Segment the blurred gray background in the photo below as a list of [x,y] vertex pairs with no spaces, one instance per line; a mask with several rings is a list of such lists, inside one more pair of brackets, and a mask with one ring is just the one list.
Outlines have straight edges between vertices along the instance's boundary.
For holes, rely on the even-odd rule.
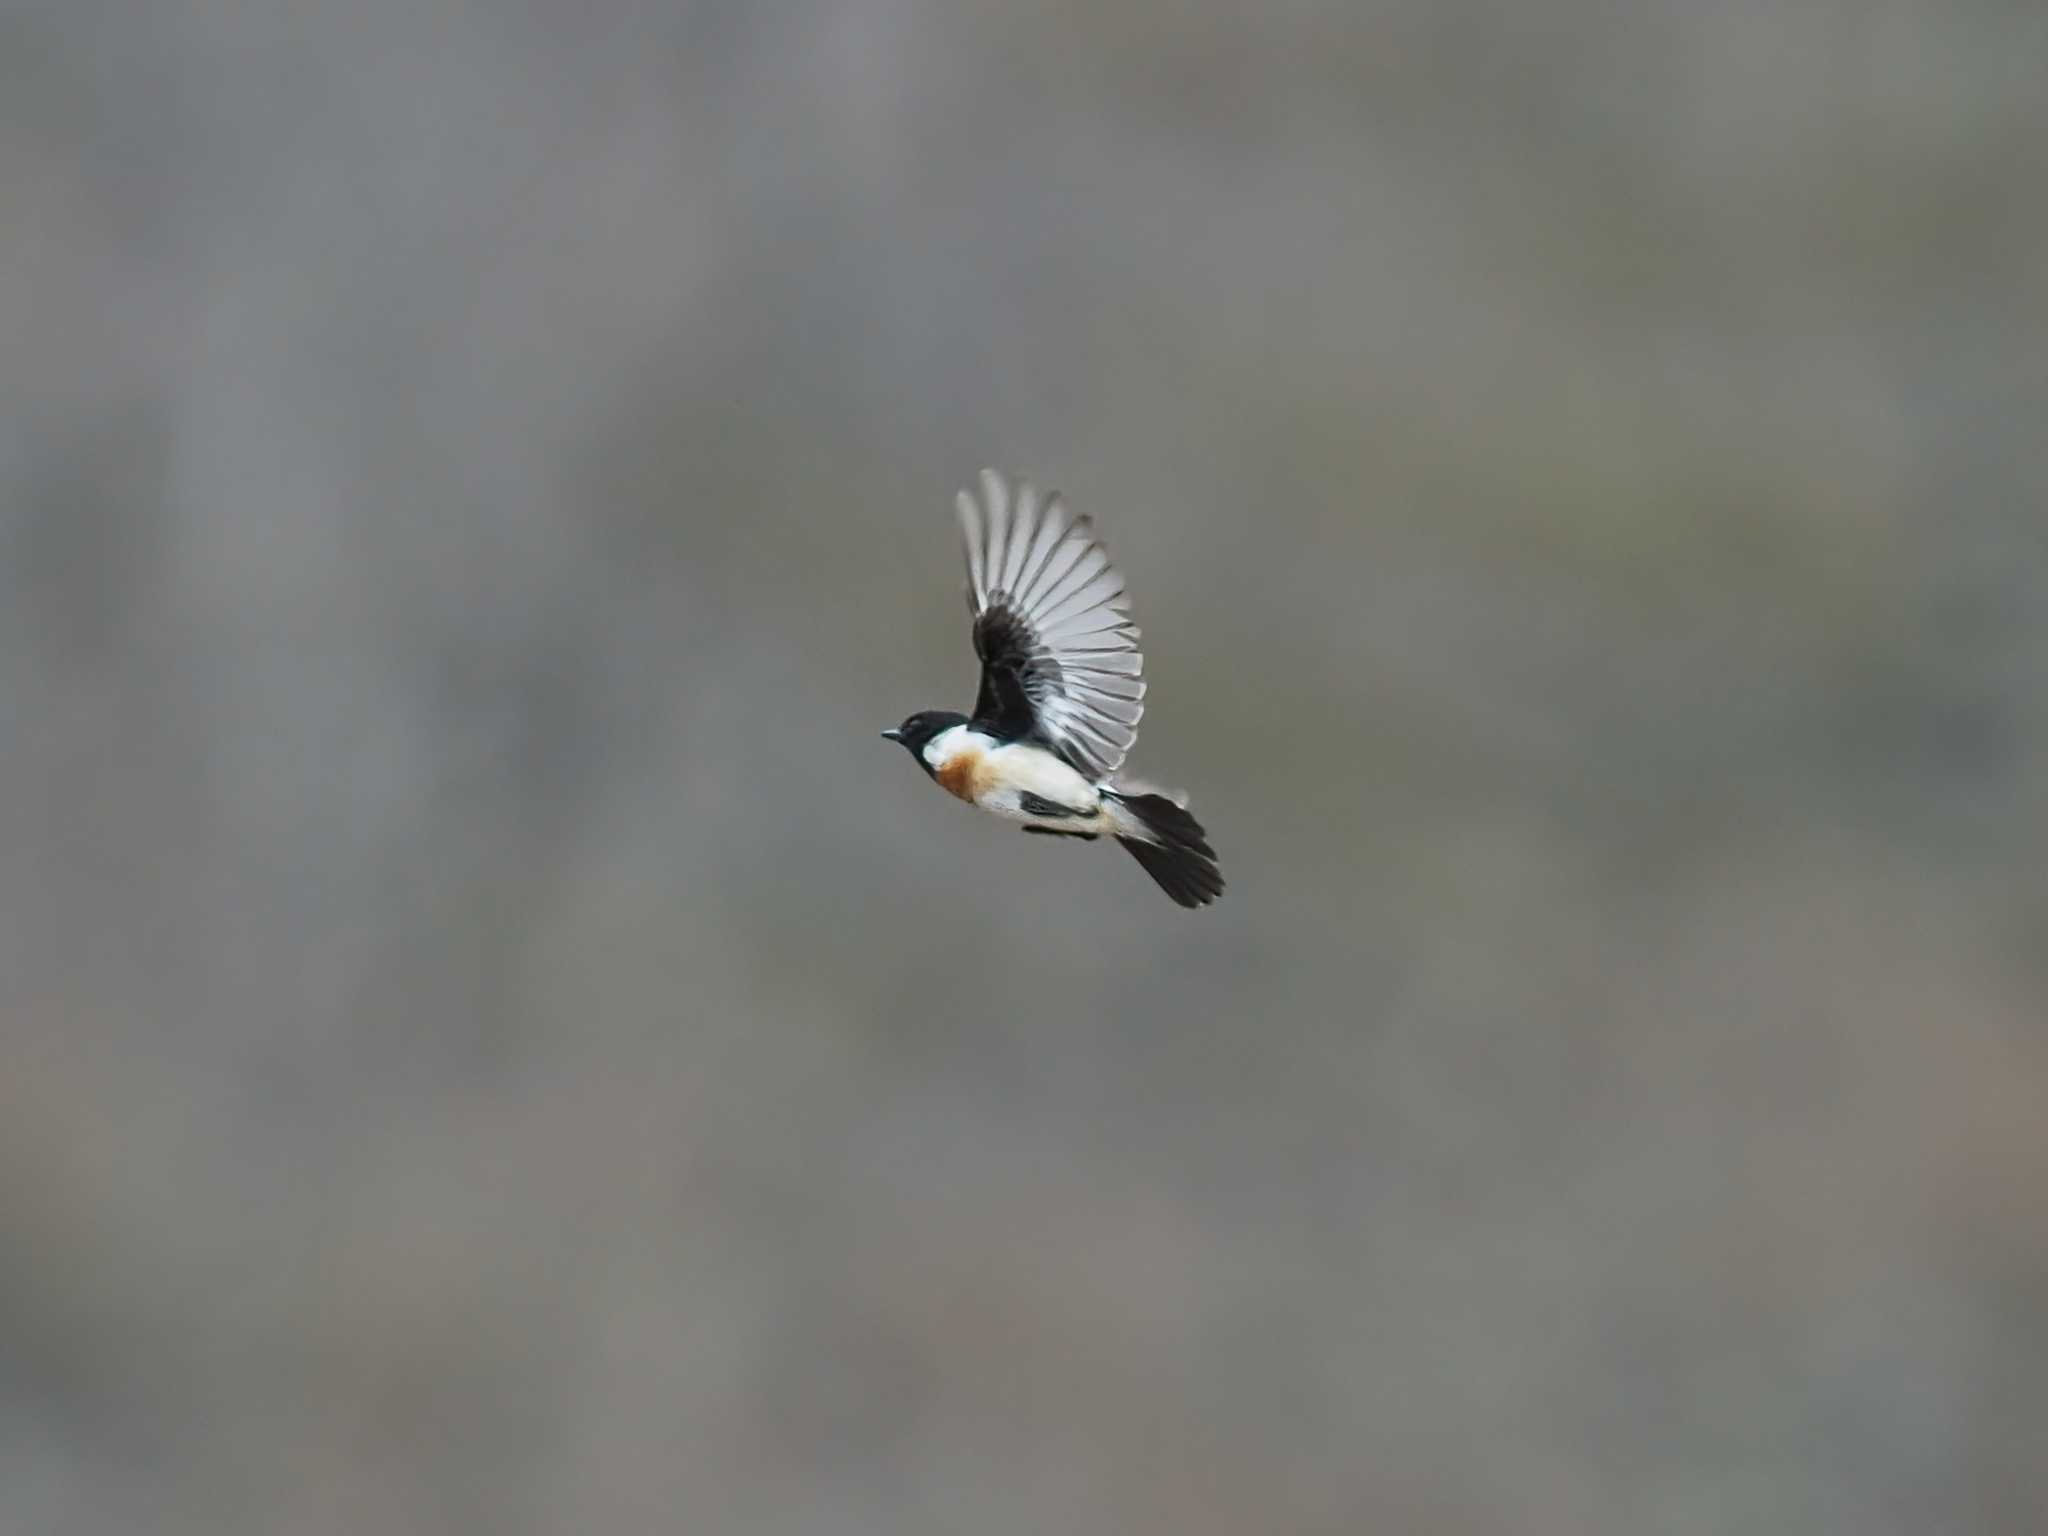
[[[1092,4],[16,1],[0,28],[0,1528],[34,1532],[1507,1533],[2039,1531],[2048,1509],[2048,87],[2048,12],[1957,0]],[[1037,478],[1097,515],[1131,580],[1155,686],[1135,768],[1189,788],[1226,858],[1225,902],[1183,914],[1116,854],[1030,840],[944,800],[876,730],[974,689],[949,499],[985,463]]]

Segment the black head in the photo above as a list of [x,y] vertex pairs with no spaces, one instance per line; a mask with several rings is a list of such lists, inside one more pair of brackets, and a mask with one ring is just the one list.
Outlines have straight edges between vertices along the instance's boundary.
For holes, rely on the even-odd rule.
[[966,723],[967,717],[956,712],[940,711],[921,711],[911,715],[899,726],[882,731],[882,736],[903,746],[923,765],[923,747],[934,737],[953,726]]

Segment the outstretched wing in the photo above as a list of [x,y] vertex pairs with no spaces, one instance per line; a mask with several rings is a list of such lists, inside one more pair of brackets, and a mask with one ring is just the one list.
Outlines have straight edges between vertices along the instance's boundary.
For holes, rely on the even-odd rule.
[[963,490],[957,500],[966,554],[974,644],[983,669],[974,722],[1005,739],[1035,739],[1047,745],[1094,782],[1105,780],[1120,766],[1135,739],[1145,691],[1137,628],[1129,622],[1123,584],[1085,517],[1073,517],[1056,494],[1042,498],[1027,482],[1012,490],[998,474],[983,471],[979,498]]

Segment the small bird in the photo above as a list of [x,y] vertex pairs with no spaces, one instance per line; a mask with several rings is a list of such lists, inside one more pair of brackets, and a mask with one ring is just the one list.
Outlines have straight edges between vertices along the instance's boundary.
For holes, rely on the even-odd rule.
[[903,745],[930,777],[954,796],[1021,825],[1027,833],[1092,841],[1106,835],[1119,842],[1174,901],[1189,908],[1210,904],[1225,888],[1215,853],[1182,797],[1118,777],[1145,706],[1138,629],[1129,621],[1124,586],[1086,518],[1071,515],[1057,494],[1043,497],[1027,482],[1012,491],[1000,475],[984,470],[979,499],[964,489],[956,500],[965,548],[973,643],[982,668],[974,714],[922,710],[880,734]]

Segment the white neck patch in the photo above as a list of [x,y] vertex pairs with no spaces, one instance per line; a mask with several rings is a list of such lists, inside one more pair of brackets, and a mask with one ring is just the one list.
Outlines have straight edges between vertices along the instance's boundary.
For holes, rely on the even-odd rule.
[[929,766],[936,769],[964,750],[985,750],[994,745],[993,739],[974,731],[966,724],[949,727],[932,737],[922,749],[922,757]]

